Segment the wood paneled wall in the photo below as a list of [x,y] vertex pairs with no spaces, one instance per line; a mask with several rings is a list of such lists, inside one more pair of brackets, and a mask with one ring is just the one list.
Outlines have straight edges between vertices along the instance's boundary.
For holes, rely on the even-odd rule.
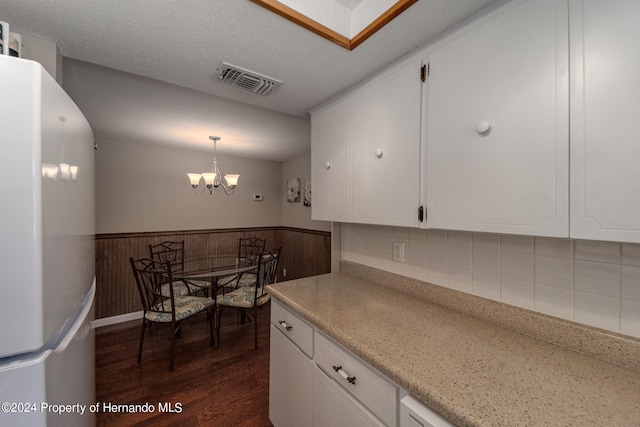
[[[267,238],[267,249],[282,246],[282,256],[278,270],[278,281],[289,280],[330,272],[331,264],[331,234],[327,232],[286,227],[264,227],[258,228],[224,229],[134,233],[104,234],[96,235],[96,280],[97,284],[96,305],[96,319],[114,316],[138,311],[142,309],[129,261],[129,257],[140,258],[149,256],[149,245],[165,241],[185,241],[185,256],[188,258],[214,254],[237,253],[238,238],[254,237]],[[287,269],[287,277],[282,277],[282,268]]]

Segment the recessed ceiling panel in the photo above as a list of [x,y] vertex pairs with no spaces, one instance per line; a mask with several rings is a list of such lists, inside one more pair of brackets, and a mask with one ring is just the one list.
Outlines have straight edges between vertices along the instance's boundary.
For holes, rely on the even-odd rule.
[[314,3],[301,0],[250,0],[253,2],[351,51],[418,0],[383,0],[334,0]]

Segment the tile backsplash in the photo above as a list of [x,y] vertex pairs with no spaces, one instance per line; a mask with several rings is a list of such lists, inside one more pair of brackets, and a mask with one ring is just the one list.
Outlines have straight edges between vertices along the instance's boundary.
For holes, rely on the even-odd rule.
[[[428,230],[355,224],[342,224],[342,259],[539,312],[640,338],[640,244],[563,239],[438,230]],[[404,262],[393,261],[393,242],[404,242]]]

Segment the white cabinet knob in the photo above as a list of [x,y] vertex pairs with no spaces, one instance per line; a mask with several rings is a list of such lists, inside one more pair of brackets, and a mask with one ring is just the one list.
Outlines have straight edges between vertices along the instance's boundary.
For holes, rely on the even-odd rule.
[[328,170],[330,169],[332,165],[331,164],[330,162],[326,162],[325,164],[325,168]]
[[382,149],[378,148],[377,150],[376,148],[375,154],[377,158],[381,158],[383,154],[383,153]]
[[476,125],[476,132],[481,136],[485,136],[489,134],[491,129],[491,128],[490,124],[486,121],[482,121]]

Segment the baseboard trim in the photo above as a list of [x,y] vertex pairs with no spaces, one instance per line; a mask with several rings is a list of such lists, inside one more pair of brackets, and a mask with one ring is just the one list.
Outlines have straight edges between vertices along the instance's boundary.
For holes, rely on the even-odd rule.
[[127,322],[133,320],[141,319],[143,315],[143,311],[134,312],[98,319],[90,322],[92,329],[98,329],[96,328]]

